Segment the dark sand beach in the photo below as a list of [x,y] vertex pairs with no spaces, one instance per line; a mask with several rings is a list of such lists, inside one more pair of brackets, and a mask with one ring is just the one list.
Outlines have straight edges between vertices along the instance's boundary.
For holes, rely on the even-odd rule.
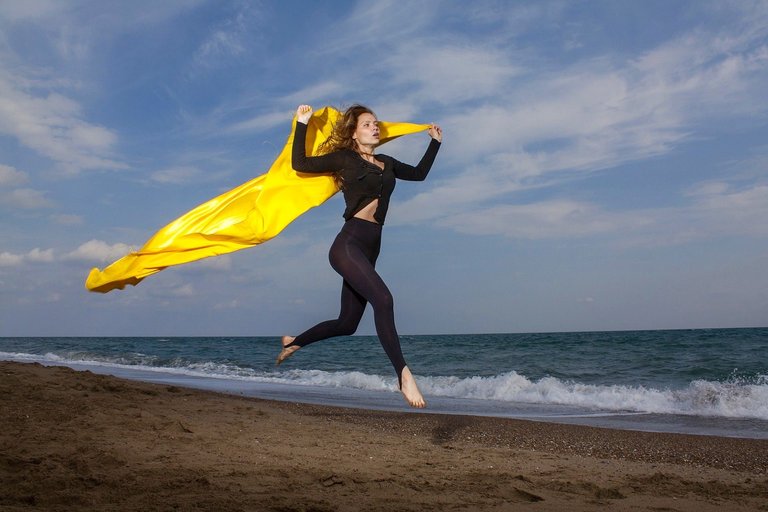
[[275,402],[124,380],[60,367],[0,362],[0,510],[141,510],[311,511],[540,510],[585,511],[768,511],[768,440],[757,440],[624,431],[493,418],[369,411]]

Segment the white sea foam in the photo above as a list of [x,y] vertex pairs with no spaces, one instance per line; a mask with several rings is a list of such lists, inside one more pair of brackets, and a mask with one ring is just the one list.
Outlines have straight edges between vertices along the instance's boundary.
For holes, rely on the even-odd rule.
[[540,404],[569,405],[609,411],[623,411],[737,418],[751,418],[768,420],[768,377],[762,376],[753,383],[737,382],[715,382],[699,380],[691,382],[687,387],[675,390],[662,390],[637,386],[611,385],[596,385],[565,381],[551,377],[533,381],[513,371],[502,375],[490,377],[474,377],[462,379],[454,377],[429,377],[419,381],[424,392],[432,395]]
[[[451,398],[461,398],[532,404],[576,406],[597,411],[653,413],[768,420],[768,376],[763,375],[748,382],[737,379],[721,382],[697,380],[680,389],[657,389],[641,386],[584,384],[549,377],[533,380],[512,371],[497,376],[460,378],[452,376],[417,377],[423,394]],[[0,352],[0,359],[59,365],[75,365],[169,374],[190,377],[200,377],[241,381],[353,389],[368,391],[396,391],[397,383],[394,377],[368,374],[361,372],[309,370],[264,371],[221,363],[186,363],[177,360],[172,366],[157,367],[145,364],[123,364],[121,360],[70,359],[51,353],[41,355]]]

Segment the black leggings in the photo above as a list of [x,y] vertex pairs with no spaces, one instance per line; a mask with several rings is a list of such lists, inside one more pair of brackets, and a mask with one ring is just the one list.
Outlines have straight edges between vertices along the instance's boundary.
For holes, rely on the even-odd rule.
[[298,336],[289,346],[297,346],[302,347],[318,341],[336,336],[351,335],[356,332],[367,302],[372,304],[377,335],[396,372],[400,383],[403,369],[406,365],[395,326],[393,297],[374,267],[380,251],[382,225],[353,217],[346,222],[330,248],[329,257],[331,265],[344,279],[342,288],[340,313],[337,319],[321,322]]

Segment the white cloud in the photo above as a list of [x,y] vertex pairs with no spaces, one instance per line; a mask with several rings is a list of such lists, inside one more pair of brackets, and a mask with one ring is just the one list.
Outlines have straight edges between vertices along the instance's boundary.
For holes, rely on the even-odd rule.
[[152,173],[151,178],[155,182],[167,184],[184,184],[194,181],[198,181],[203,174],[198,168],[192,167],[175,167],[161,170]]
[[218,311],[223,310],[234,309],[238,309],[240,306],[240,301],[237,299],[233,299],[229,301],[222,303],[218,303],[213,306],[213,309]]
[[358,2],[348,17],[336,25],[318,50],[320,53],[349,54],[368,47],[387,49],[399,41],[410,41],[413,34],[424,33],[424,30],[440,12],[440,5],[436,2],[404,2],[396,0],[379,0],[375,2]]
[[[299,103],[311,103],[317,101],[324,100],[330,97],[338,95],[348,91],[347,85],[334,80],[327,80],[316,83],[313,83],[281,98],[281,101],[292,107],[290,114],[293,115]],[[319,105],[314,106],[319,108]]]
[[462,45],[438,44],[424,42],[420,44],[404,44],[384,60],[384,65],[390,69],[393,83],[408,86],[418,83],[419,97],[417,101],[422,102],[436,99],[446,104],[458,101],[473,100],[497,96],[504,88],[509,80],[522,72],[512,61],[510,52],[495,48],[466,44]]
[[209,35],[205,41],[201,44],[195,56],[195,61],[198,66],[213,66],[222,62],[227,57],[244,53],[245,49],[241,41],[241,28],[236,26],[218,29]]
[[[348,93],[348,84],[332,80],[327,80],[310,84],[273,100],[273,105],[269,106],[265,114],[264,107],[258,107],[259,114],[245,119],[240,118],[242,111],[248,111],[253,109],[253,99],[249,97],[240,98],[218,109],[210,121],[197,121],[205,126],[213,126],[222,125],[220,129],[210,129],[227,133],[256,133],[268,131],[276,127],[289,128],[296,108],[299,104],[307,103],[318,109],[327,105],[331,98],[342,97]],[[334,105],[339,108],[345,105]],[[220,119],[227,119],[224,123]],[[233,122],[231,119],[240,119]]]
[[15,167],[0,164],[0,186],[11,186],[20,184],[26,182],[28,178],[27,174],[14,168]]
[[[152,182],[168,185],[192,185],[210,183],[215,182],[227,176],[229,171],[211,171],[194,166],[181,164],[156,171],[151,174],[149,178]],[[207,154],[200,152],[195,152],[191,151],[185,156],[185,160],[199,160],[201,161],[212,160],[216,161],[217,156],[215,152]],[[209,164],[213,167],[217,164]]]
[[577,168],[599,168],[663,152],[686,136],[676,96],[662,97],[646,94],[642,84],[634,83],[627,77],[616,71],[599,67],[594,69],[576,69],[553,76],[541,76],[523,90],[515,90],[504,103],[469,109],[448,119],[447,125],[459,132],[450,140],[458,155],[483,153],[491,155],[503,153],[515,159],[522,156],[529,165],[532,158],[537,159],[535,173]]
[[68,9],[66,3],[55,0],[26,0],[19,2],[0,2],[0,17],[13,22],[33,20],[37,20],[54,16]]
[[434,221],[438,225],[463,233],[477,235],[498,235],[512,238],[531,239],[556,239],[583,238],[608,235],[619,245],[625,247],[680,245],[694,241],[724,236],[746,236],[763,237],[768,235],[768,184],[757,183],[739,188],[724,182],[707,182],[684,192],[682,196],[690,198],[689,204],[670,207],[629,210],[607,210],[594,203],[561,199],[514,205],[504,204],[469,210],[443,217]]
[[[91,29],[112,33],[130,29],[138,25],[157,23],[172,17],[201,3],[206,0],[168,0],[161,2],[150,0],[135,0],[131,2],[106,3],[101,1],[75,0],[64,2],[57,0],[26,0],[13,2],[0,2],[0,18],[9,22],[36,22],[42,24],[49,23],[54,26],[65,25],[71,27],[79,26],[83,30]],[[98,18],[100,25],[93,27],[83,23],[83,11],[87,9],[92,18]]]
[[131,246],[121,243],[111,244],[98,240],[93,239],[81,245],[76,249],[65,256],[65,259],[86,261],[102,263],[115,261],[132,251]]
[[740,234],[744,235],[763,236],[768,235],[768,183],[758,183],[739,189],[721,183],[699,188],[697,194],[693,197],[695,201],[688,214],[695,221],[691,223],[700,226],[711,234],[726,235],[733,235]]
[[53,206],[52,202],[45,197],[45,192],[32,189],[23,188],[13,190],[0,196],[5,205],[15,208],[31,210],[45,208]]
[[7,266],[5,267],[13,266],[17,266],[22,264],[24,260],[24,256],[7,252],[2,252],[0,255],[0,266]]
[[217,256],[205,258],[192,264],[191,268],[198,270],[227,271],[232,270],[232,258],[228,255],[220,255]]
[[501,235],[510,237],[531,239],[585,237],[638,228],[650,222],[640,216],[607,212],[592,204],[568,200],[553,200],[537,203],[518,205],[502,205],[449,217],[440,221],[440,225],[450,227],[459,232],[478,235]]
[[189,283],[182,285],[174,288],[168,292],[168,295],[175,297],[184,298],[189,297],[193,297],[197,294],[193,285]]
[[71,142],[77,147],[99,150],[110,148],[115,143],[116,139],[115,134],[105,128],[100,126],[96,126],[84,123],[79,123],[72,126],[70,130]]
[[36,248],[27,253],[26,257],[29,261],[36,262],[52,262],[54,258],[54,254],[52,249],[42,250]]
[[135,0],[128,2],[107,2],[88,0],[25,0],[21,1],[0,1],[0,34],[6,26],[15,28],[24,23],[26,31],[31,27],[44,37],[37,37],[35,43],[55,49],[60,57],[66,60],[75,60],[86,61],[92,54],[97,45],[104,45],[105,38],[115,38],[131,32],[135,37],[135,31],[166,21],[206,0],[167,0],[160,2],[152,0]]
[[16,138],[21,144],[54,161],[64,170],[71,173],[92,169],[122,169],[128,166],[113,159],[111,155],[112,148],[118,138],[110,129],[90,123],[83,119],[80,104],[49,87],[44,91],[25,85],[23,77],[10,77],[5,70],[0,69],[0,133]]
[[714,114],[742,114],[764,110],[758,106],[756,110],[754,102],[762,93],[762,80],[766,75],[768,60],[768,46],[759,42],[767,35],[764,29],[762,34],[753,34],[754,39],[746,39],[740,34],[717,34],[694,32],[662,45],[636,59],[627,71],[636,73],[639,87],[633,89],[636,98],[644,103],[653,104],[670,112],[677,112],[687,122]]
[[225,128],[226,132],[259,132],[268,130],[276,126],[282,125],[286,125],[291,121],[292,113],[287,110],[286,111],[269,113],[257,116],[243,121],[237,122]]
[[579,238],[609,235],[620,245],[625,247],[681,245],[696,240],[725,236],[748,236],[765,237],[768,233],[768,184],[758,183],[738,189],[724,182],[706,182],[682,194],[692,200],[689,204],[672,207],[617,211],[606,210],[595,204],[564,199],[517,205],[499,205],[444,217],[437,221],[438,225],[463,233],[478,235],[495,235],[527,239]]
[[279,126],[289,127],[297,106],[302,103],[312,104],[316,108],[324,107],[330,98],[344,94],[347,90],[344,84],[334,81],[324,81],[317,83],[313,83],[308,86],[275,99],[265,114],[262,107],[258,107],[259,114],[245,119],[241,118],[242,112],[254,109],[253,98],[246,96],[235,100],[218,108],[208,120],[197,120],[196,124],[205,126],[207,132],[240,133],[255,133],[264,132]]
[[645,210],[640,212],[624,212],[625,216],[635,215],[648,221],[637,229],[620,229],[616,231],[618,244],[627,247],[649,247],[679,245],[694,241],[722,237],[768,237],[768,225],[765,221],[768,217],[768,184],[760,182],[747,185],[736,186],[725,182],[707,182],[695,186],[683,192],[683,197],[690,199],[689,203],[679,206]]
[[249,44],[248,36],[255,30],[252,26],[258,12],[244,3],[234,15],[217,24],[208,34],[198,47],[193,58],[194,65],[196,69],[214,68],[227,63],[234,58],[247,53]]
[[64,297],[61,293],[57,292],[48,292],[43,299],[46,302],[53,303],[60,302]]
[[688,190],[684,191],[684,196],[695,197],[710,197],[714,195],[726,193],[730,187],[728,183],[720,181],[710,181],[712,182],[699,183],[689,188]]
[[25,254],[15,254],[8,252],[4,252],[0,253],[0,266],[18,266],[26,262],[41,263],[48,263],[54,261],[54,254],[53,249],[40,250],[38,247]]

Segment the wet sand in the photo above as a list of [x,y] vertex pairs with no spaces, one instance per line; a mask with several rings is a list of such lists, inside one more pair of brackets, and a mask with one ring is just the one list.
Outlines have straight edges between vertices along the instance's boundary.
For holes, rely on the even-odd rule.
[[768,511],[768,440],[743,439],[625,431],[495,418],[371,411],[275,402],[126,380],[58,367],[0,361],[0,510],[142,510],[312,511],[547,510],[578,511]]

